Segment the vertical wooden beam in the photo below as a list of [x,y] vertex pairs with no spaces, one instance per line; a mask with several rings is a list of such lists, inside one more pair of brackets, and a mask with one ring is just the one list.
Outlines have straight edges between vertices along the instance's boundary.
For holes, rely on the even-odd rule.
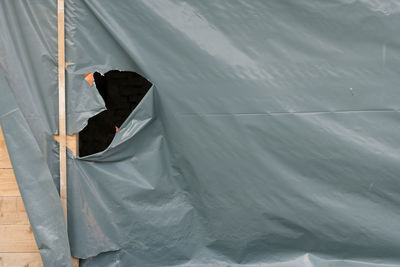
[[[66,101],[65,78],[65,27],[64,23],[65,19],[64,10],[64,0],[57,0],[58,31],[58,83],[59,105],[59,144],[60,176],[60,196],[65,216],[66,221],[67,223],[67,167],[66,148],[67,144],[66,125]],[[79,259],[72,258],[73,264],[75,266],[79,266]]]
[[64,8],[64,0],[58,0],[58,68],[59,110],[59,144],[60,156],[59,154],[60,162],[60,195],[66,219],[67,219],[67,196],[66,181],[67,177],[66,154],[66,106],[65,83],[65,51]]

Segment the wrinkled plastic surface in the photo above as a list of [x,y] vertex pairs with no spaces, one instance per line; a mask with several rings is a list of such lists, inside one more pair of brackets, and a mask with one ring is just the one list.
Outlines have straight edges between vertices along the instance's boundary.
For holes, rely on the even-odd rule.
[[[114,69],[136,71],[152,82],[153,87],[120,129],[107,151],[82,158],[74,158],[70,153],[68,163],[69,235],[72,254],[83,259],[80,266],[391,266],[399,266],[400,232],[399,129],[400,5],[397,1],[351,0],[319,1],[314,0],[280,1],[212,1],[146,0],[140,1],[66,0],[67,58],[68,128],[70,133],[81,130],[89,117],[104,109],[104,104],[94,88],[84,80],[84,74],[96,71],[104,72]],[[12,57],[15,65],[28,69],[25,79],[44,79],[43,85],[55,94],[38,104],[42,112],[36,118],[51,132],[56,132],[56,79],[45,79],[40,70],[27,68],[27,55],[33,60],[38,54],[18,55],[0,54],[4,58]],[[32,99],[21,99],[20,90],[30,90],[34,96],[43,96],[43,87],[25,84],[23,89],[15,86],[14,75],[21,75],[18,68],[5,73],[23,115],[32,129],[36,124],[28,117]],[[54,29],[48,25],[41,28],[32,22],[32,37],[43,41],[40,32],[54,38]],[[50,170],[55,181],[56,151],[52,148],[51,159],[41,168]],[[22,38],[11,39],[0,37],[10,47],[22,42],[34,48],[40,47]],[[8,11],[28,9],[9,1]],[[29,26],[10,22],[11,18],[7,21],[19,31]],[[54,39],[51,48],[42,54],[54,58]],[[14,129],[2,120],[5,133]],[[44,130],[31,131],[37,139]],[[25,11],[21,16],[31,19],[33,15]],[[18,174],[20,187],[25,173]],[[10,146],[13,154],[24,153]],[[55,72],[54,59],[49,69]],[[31,6],[50,2],[41,0]],[[47,235],[34,233],[41,239]],[[27,212],[36,213],[34,207]]]
[[58,192],[49,169],[29,126],[15,100],[3,75],[0,72],[0,87],[1,91],[0,106],[0,120],[10,157],[24,203],[36,240],[39,249],[45,266],[65,266],[72,267],[68,238],[65,220]]

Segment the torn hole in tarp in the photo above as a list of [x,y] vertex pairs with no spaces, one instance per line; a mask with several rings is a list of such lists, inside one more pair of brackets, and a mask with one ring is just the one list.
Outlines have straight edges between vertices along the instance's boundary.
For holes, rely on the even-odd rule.
[[105,102],[106,110],[90,118],[85,128],[79,132],[79,156],[82,157],[94,154],[105,150],[112,142],[116,133],[125,121],[142,100],[152,86],[150,82],[142,76],[135,72],[112,70],[103,75],[98,72],[85,74],[85,78],[91,87],[95,85],[99,93]]

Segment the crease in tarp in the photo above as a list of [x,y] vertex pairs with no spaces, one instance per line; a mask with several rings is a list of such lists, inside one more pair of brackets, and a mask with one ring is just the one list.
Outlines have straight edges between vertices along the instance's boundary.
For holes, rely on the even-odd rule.
[[[71,251],[74,256],[83,259],[89,258],[105,252],[116,251],[120,249],[119,245],[113,242],[111,238],[106,235],[104,231],[101,230],[101,220],[96,220],[96,213],[91,211],[90,206],[90,202],[85,201],[86,194],[82,192],[83,189],[81,181],[74,178],[83,176],[85,181],[91,181],[85,172],[85,171],[80,168],[79,164],[76,164],[76,159],[71,151],[68,155],[68,171],[72,172],[69,177],[73,177],[67,181],[69,202],[70,205],[76,207],[77,204],[84,212],[85,219],[82,219],[82,217],[74,216],[72,211],[69,215],[68,225],[69,229],[69,234],[71,241]],[[96,247],[96,250],[91,252],[92,254],[83,253],[78,249],[80,245],[74,243],[84,242],[88,246]],[[81,232],[79,235],[75,236],[76,231],[72,231],[77,227],[82,228],[86,228],[87,232],[94,232],[96,235],[88,236]],[[99,196],[97,204],[102,203],[102,199]],[[70,188],[77,188],[77,192]],[[79,172],[79,176],[75,175]]]

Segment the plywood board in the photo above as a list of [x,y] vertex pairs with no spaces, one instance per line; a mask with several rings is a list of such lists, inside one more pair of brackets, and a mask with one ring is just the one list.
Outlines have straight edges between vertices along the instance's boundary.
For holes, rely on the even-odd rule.
[[20,193],[14,173],[12,169],[0,169],[0,197],[5,196],[20,196]]
[[[76,157],[78,150],[78,134],[74,134],[72,135],[67,135],[66,137],[67,141],[67,146],[73,153]],[[54,139],[58,142],[59,142],[59,135],[54,135]]]
[[[0,225],[13,225],[11,224],[20,225],[29,225],[29,220],[21,197],[0,197]],[[1,236],[0,239],[2,238]]]
[[0,252],[38,252],[38,248],[34,238],[32,230],[30,225],[0,225]]
[[42,261],[39,253],[0,253],[0,267],[43,267]]
[[9,158],[5,141],[3,134],[0,127],[0,169],[5,168],[12,168],[12,166]]

